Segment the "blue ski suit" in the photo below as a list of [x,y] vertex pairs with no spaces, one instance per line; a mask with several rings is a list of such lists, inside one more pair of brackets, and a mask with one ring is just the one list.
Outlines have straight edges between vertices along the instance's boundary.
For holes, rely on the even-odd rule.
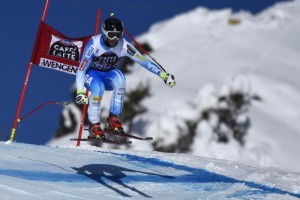
[[85,47],[76,77],[76,82],[77,90],[83,90],[85,86],[90,91],[88,111],[88,118],[91,123],[96,123],[100,122],[101,100],[105,90],[109,91],[113,91],[113,93],[110,105],[110,112],[115,115],[120,116],[122,112],[126,85],[126,80],[122,72],[117,68],[121,58],[126,56],[139,64],[151,72],[159,76],[164,73],[162,68],[152,61],[146,58],[134,47],[125,39],[122,36],[115,47],[110,48],[105,45],[103,35],[99,34],[91,38]]

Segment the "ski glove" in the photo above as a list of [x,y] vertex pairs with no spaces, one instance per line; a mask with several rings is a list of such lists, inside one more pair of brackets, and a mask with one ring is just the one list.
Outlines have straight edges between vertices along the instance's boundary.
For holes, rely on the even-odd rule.
[[173,87],[176,85],[175,79],[174,75],[164,72],[161,72],[160,74],[160,78],[164,81],[166,85],[172,88]]
[[88,98],[86,94],[84,89],[78,89],[77,91],[77,95],[75,99],[75,102],[79,105],[87,104],[88,102]]

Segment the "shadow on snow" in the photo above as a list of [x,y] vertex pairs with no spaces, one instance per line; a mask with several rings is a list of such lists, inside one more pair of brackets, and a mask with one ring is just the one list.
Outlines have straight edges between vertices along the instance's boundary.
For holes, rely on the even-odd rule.
[[[109,184],[104,181],[106,179],[117,184],[119,186],[123,186],[121,187],[127,188],[145,197],[152,197],[140,191],[134,187],[132,187],[125,183],[126,178],[131,176],[127,174],[130,173],[146,175],[145,177],[154,176],[158,176],[165,179],[166,178],[170,178],[172,177],[165,176],[158,174],[141,171],[134,170],[126,168],[113,165],[105,164],[89,164],[91,165],[86,165],[80,168],[71,167],[79,173],[77,174],[83,175],[93,180],[98,182],[103,185],[113,190],[119,194],[125,197],[130,197],[129,195],[121,191],[120,189],[116,188]],[[135,176],[131,177],[134,179]]]
[[[22,170],[0,169],[0,175],[2,175],[36,181],[49,181],[58,182],[62,181],[71,182],[86,182],[95,181],[108,188],[125,197],[131,197],[119,188],[114,187],[113,185],[121,186],[125,189],[129,189],[144,197],[151,198],[151,196],[130,185],[140,182],[159,183],[179,183],[190,184],[190,188],[194,188],[197,192],[198,190],[213,192],[223,191],[229,189],[235,184],[239,184],[246,187],[226,196],[229,197],[235,197],[256,195],[279,194],[285,195],[286,194],[299,198],[300,194],[291,193],[277,188],[273,188],[268,186],[247,181],[238,180],[202,169],[193,168],[168,162],[154,158],[146,158],[133,155],[99,151],[100,153],[111,154],[121,161],[129,163],[133,166],[131,169],[109,164],[91,164],[80,167],[73,167],[66,169],[58,165],[53,163],[29,159],[28,160],[39,162],[53,166],[63,171],[62,173],[43,171],[30,171]],[[162,172],[166,167],[168,174]],[[27,158],[18,157],[25,160]],[[135,170],[139,168],[143,170]]]

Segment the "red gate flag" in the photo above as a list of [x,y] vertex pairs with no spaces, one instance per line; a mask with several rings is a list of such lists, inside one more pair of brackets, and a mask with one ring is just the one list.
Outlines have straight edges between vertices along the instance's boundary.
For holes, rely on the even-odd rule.
[[31,62],[41,67],[52,69],[71,74],[75,75],[78,67],[80,63],[81,56],[84,50],[84,47],[91,37],[92,36],[88,36],[79,38],[70,38],[64,35],[48,25],[45,22],[41,21],[33,52],[31,59]]

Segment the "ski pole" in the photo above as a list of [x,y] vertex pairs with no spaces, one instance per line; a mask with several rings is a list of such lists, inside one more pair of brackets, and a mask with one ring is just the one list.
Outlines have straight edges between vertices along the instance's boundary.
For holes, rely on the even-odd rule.
[[[163,71],[166,72],[166,71],[162,66],[162,65],[157,62],[150,54],[150,53],[147,52],[134,38],[127,30],[124,26],[124,31],[131,40],[137,45],[140,50],[141,50],[153,60],[156,64],[160,66]],[[115,14],[113,13],[110,14],[112,15],[110,16],[115,17]]]
[[160,66],[163,71],[166,72],[166,70],[162,67],[163,66],[159,63],[146,51],[134,38],[127,30],[128,29],[124,28],[124,31],[133,42],[134,40],[134,42],[138,47],[140,49],[153,60],[156,64]]
[[22,122],[20,121],[25,119],[38,110],[47,105],[53,104],[58,105],[64,106],[68,105],[73,102],[75,101],[66,102],[62,102],[50,101],[48,102],[46,102],[38,106],[28,113],[27,114],[20,118],[18,118],[18,122]]

